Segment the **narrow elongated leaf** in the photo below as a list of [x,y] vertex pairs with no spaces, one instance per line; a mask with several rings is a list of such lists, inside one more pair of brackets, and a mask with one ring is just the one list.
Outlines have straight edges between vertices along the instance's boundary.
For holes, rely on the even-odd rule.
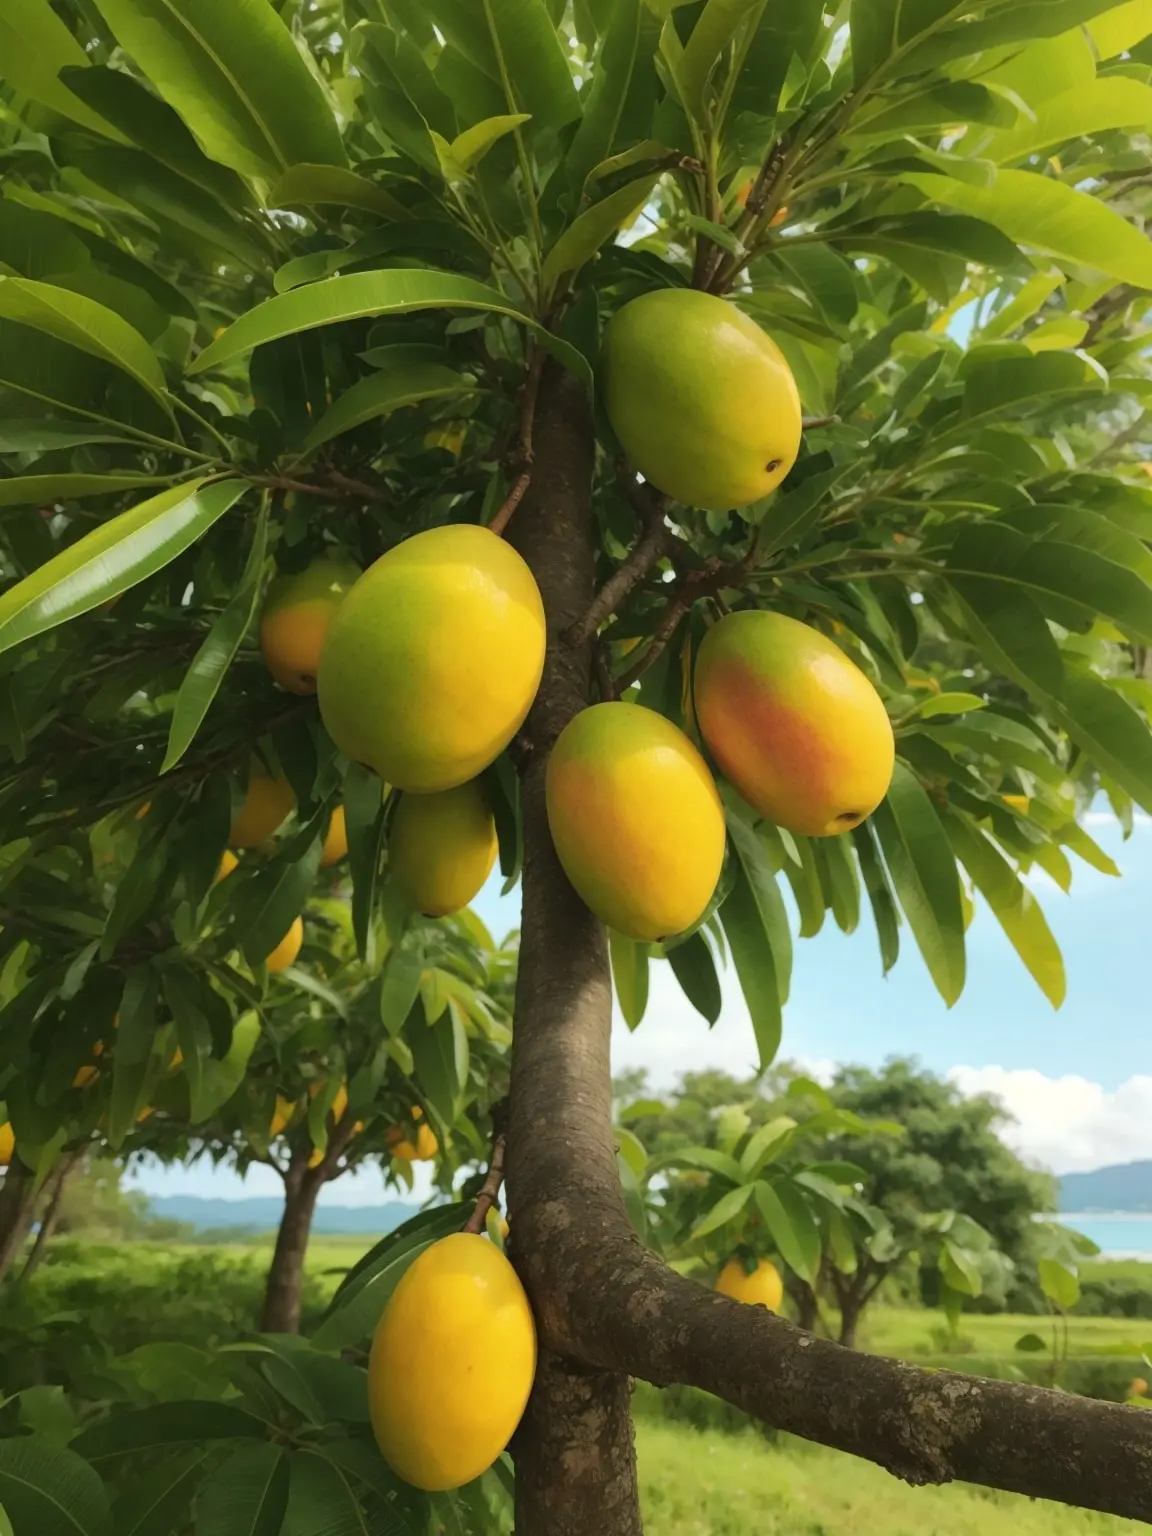
[[743,1212],[753,1195],[755,1186],[746,1184],[725,1194],[693,1228],[692,1237],[698,1239],[718,1230]]
[[1018,243],[1069,262],[1080,263],[1141,289],[1152,289],[1152,246],[1135,226],[1100,199],[1052,178],[1027,171],[1002,170],[991,187],[982,187],[941,175],[908,172],[901,177],[931,199],[989,222]]
[[245,482],[233,479],[209,482],[202,478],[178,484],[98,527],[0,596],[0,652],[103,604],[168,565],[237,502],[247,488]]
[[1057,707],[1058,719],[1092,760],[1128,792],[1144,810],[1152,814],[1152,736],[1143,717],[1118,693],[1098,677],[1086,675],[1069,682],[1065,688],[1062,705]]
[[[355,1295],[382,1273],[404,1259],[405,1254],[462,1227],[472,1208],[469,1201],[423,1211],[410,1218],[374,1245],[347,1273],[338,1287],[326,1315],[327,1320],[352,1303]],[[316,1347],[328,1349],[343,1348],[342,1344],[322,1341],[319,1330],[312,1340]]]
[[144,337],[115,311],[68,288],[18,277],[0,276],[0,316],[51,336],[115,366],[136,380],[147,392],[164,401],[165,379],[159,362]]
[[702,126],[708,121],[707,90],[711,76],[726,48],[740,27],[762,4],[762,0],[707,0],[686,44],[677,69],[677,76],[684,103],[692,117]]
[[160,772],[166,773],[179,762],[191,744],[255,616],[261,592],[261,582],[267,543],[268,502],[266,498],[255,528],[251,550],[238,589],[214,622],[181,683],[174,707],[166,753]]
[[712,953],[702,933],[697,932],[684,942],[668,949],[667,958],[684,994],[700,1014],[712,1025],[718,1021],[722,1006],[722,996],[720,983]]
[[1011,590],[992,579],[953,579],[952,585],[959,598],[971,639],[986,661],[995,671],[1017,681],[1039,702],[1061,693],[1064,687],[1064,666],[1059,648],[1040,610],[1026,593]]
[[382,972],[379,1004],[381,1021],[389,1034],[396,1035],[402,1031],[419,994],[423,967],[419,957],[395,945],[389,953]]
[[196,1498],[196,1536],[279,1536],[288,1502],[289,1488],[289,1461],[283,1449],[277,1445],[263,1444],[238,1450],[211,1473],[202,1486]]
[[756,1177],[766,1165],[781,1153],[790,1143],[798,1123],[791,1116],[781,1115],[761,1126],[750,1136],[740,1159],[741,1172],[747,1177]]
[[97,7],[120,43],[192,132],[208,156],[247,176],[270,179],[299,163],[343,164],[345,159],[337,124],[317,78],[306,65],[278,11],[264,0],[96,0]]
[[0,479],[0,508],[27,506],[39,507],[95,496],[119,493],[137,488],[146,489],[163,482],[151,477],[135,475],[62,473],[61,474],[18,476]]
[[688,1168],[717,1174],[734,1184],[741,1184],[743,1172],[741,1165],[731,1156],[715,1148],[703,1147],[687,1147],[654,1159],[649,1170],[651,1175],[670,1168]]
[[1122,77],[1112,77],[1107,79],[1096,79],[1048,98],[1037,105],[1034,121],[1021,116],[1015,127],[994,134],[990,144],[981,145],[981,154],[1002,163],[1023,159],[1041,150],[1080,137],[1124,127],[1138,128],[1152,126],[1152,88],[1142,82]]
[[478,4],[462,6],[454,0],[432,0],[425,10],[451,44],[501,88],[509,112],[530,114],[533,127],[559,127],[580,117],[580,106],[565,52],[544,0],[479,0]]
[[924,789],[904,765],[898,762],[888,797],[874,814],[873,821],[898,898],[936,987],[949,1007],[959,998],[965,982],[965,946],[961,890],[952,849],[939,818]]
[[117,1151],[133,1126],[142,1108],[156,1028],[157,981],[154,972],[144,966],[137,966],[127,974],[118,1012],[118,1027],[112,1064],[113,1084],[108,1116],[108,1142]]
[[281,941],[303,910],[315,879],[323,849],[321,827],[314,817],[282,849],[275,862],[255,876],[248,884],[243,905],[237,912],[238,935],[246,958],[254,966],[263,963]]
[[720,919],[753,1026],[761,1069],[770,1065],[779,1048],[782,1031],[782,1015],[776,965],[760,902],[741,861],[737,859],[732,889],[720,910]]
[[352,319],[438,308],[480,310],[507,315],[532,329],[545,347],[590,387],[591,375],[588,363],[577,350],[545,330],[497,290],[464,276],[422,269],[393,269],[337,276],[321,284],[310,285],[276,296],[244,314],[196,358],[189,371],[194,373],[223,364],[277,338]]
[[646,202],[659,177],[657,172],[626,184],[579,215],[547,254],[542,269],[543,280],[551,285],[564,273],[578,269],[591,259],[618,230],[629,225]]
[[999,851],[979,829],[955,812],[950,812],[945,819],[945,827],[957,855],[975,886],[985,898],[1009,940],[1053,1007],[1059,1007],[1067,994],[1063,958],[1035,896]]
[[1042,1291],[1059,1309],[1068,1310],[1075,1306],[1080,1299],[1081,1289],[1078,1277],[1072,1269],[1058,1259],[1043,1256],[1038,1263],[1038,1275]]
[[72,1449],[91,1463],[174,1444],[243,1439],[265,1440],[269,1427],[252,1414],[231,1405],[196,1400],[156,1404],[148,1408],[117,1414],[85,1430],[71,1442]]
[[345,816],[349,847],[348,859],[353,881],[352,914],[358,953],[369,967],[375,964],[375,917],[381,859],[384,843],[387,809],[383,796],[383,786],[377,774],[362,765],[353,763],[347,774],[344,793]]
[[71,1449],[63,1449],[38,1438],[11,1438],[0,1441],[0,1501],[18,1536],[43,1536],[113,1536],[107,1492],[96,1472]]
[[268,195],[270,206],[277,208],[335,205],[363,209],[393,220],[408,220],[411,216],[402,203],[384,188],[354,171],[338,165],[312,164],[297,164],[289,168],[275,183]]
[[483,120],[455,137],[452,141],[450,148],[452,159],[456,165],[466,172],[475,167],[498,141],[531,119],[528,113],[513,113],[493,116]]
[[642,1020],[647,1006],[649,987],[649,946],[609,930],[609,941],[613,980],[622,1015],[629,1029],[634,1031]]
[[621,122],[626,112],[634,75],[642,69],[640,44],[646,27],[656,28],[655,19],[645,10],[642,0],[617,0],[611,10],[608,26],[601,39],[589,91],[585,101],[583,115],[568,153],[565,168],[570,189],[578,196],[590,172],[612,154]]
[[410,363],[384,368],[352,385],[319,420],[303,443],[304,452],[309,452],[326,442],[369,421],[402,407],[430,399],[447,398],[469,392],[474,386],[471,380],[454,370],[436,363]]
[[783,1179],[776,1186],[760,1179],[753,1186],[757,1207],[766,1228],[786,1264],[802,1277],[814,1284],[819,1263],[820,1245],[819,1234],[805,1200]]
[[297,1451],[291,1454],[291,1474],[289,1498],[281,1536],[374,1536],[366,1512],[352,1489],[348,1474],[334,1463],[308,1451]]
[[770,863],[765,843],[749,826],[739,811],[729,810],[726,817],[731,844],[747,878],[749,888],[755,900],[774,960],[781,1006],[788,1000],[792,962],[792,945],[789,921],[774,871]]
[[60,78],[62,70],[86,66],[88,61],[83,48],[46,0],[0,0],[0,54],[5,82],[12,92],[29,98],[97,133],[116,139],[120,136],[108,121],[63,84]]
[[177,1526],[187,1515],[195,1491],[213,1454],[211,1447],[198,1448],[167,1460],[131,1485],[116,1502],[113,1513],[115,1536],[156,1536]]
[[899,957],[899,914],[895,898],[875,842],[875,836],[870,823],[866,822],[854,830],[852,834],[876,926],[881,955],[883,974],[887,975]]

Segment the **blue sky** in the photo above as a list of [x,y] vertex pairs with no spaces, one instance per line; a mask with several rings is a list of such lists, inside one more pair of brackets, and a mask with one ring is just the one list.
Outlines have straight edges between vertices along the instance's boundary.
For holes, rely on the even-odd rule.
[[[1066,897],[1041,876],[1037,889],[1066,959],[1069,995],[1061,1011],[1051,1009],[982,905],[968,934],[969,980],[960,1002],[948,1011],[938,996],[905,928],[900,962],[885,980],[868,911],[854,936],[844,936],[830,923],[817,938],[797,942],[791,1001],[786,1011],[783,1054],[826,1074],[838,1061],[878,1064],[891,1054],[915,1055],[931,1069],[950,1074],[965,1091],[995,1092],[1017,1118],[1008,1135],[1030,1159],[1061,1172],[1152,1155],[1152,1065],[1148,950],[1152,928],[1152,820],[1142,816],[1127,843],[1109,814],[1093,812],[1090,831],[1125,871],[1122,879],[1107,877],[1076,860],[1073,893]],[[723,1015],[711,1031],[686,1001],[665,964],[654,966],[648,1014],[631,1036],[618,1018],[614,1031],[614,1066],[647,1066],[658,1089],[669,1086],[684,1069],[713,1065],[741,1074],[754,1068],[755,1050],[750,1023],[733,975],[725,974]],[[231,1196],[280,1192],[272,1170],[254,1169],[245,1185],[229,1171],[197,1166],[190,1169],[140,1168],[133,1181],[150,1192]],[[384,1196],[379,1170],[366,1170],[325,1190],[326,1203],[373,1203]],[[502,898],[495,878],[478,899],[477,910],[498,935],[518,924],[518,893]]]

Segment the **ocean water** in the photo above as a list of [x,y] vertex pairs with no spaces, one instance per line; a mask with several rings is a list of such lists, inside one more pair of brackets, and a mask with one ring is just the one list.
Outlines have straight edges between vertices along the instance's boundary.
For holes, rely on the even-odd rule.
[[1060,1213],[1058,1218],[1063,1224],[1083,1233],[1099,1245],[1103,1255],[1113,1257],[1136,1257],[1152,1260],[1152,1214]]

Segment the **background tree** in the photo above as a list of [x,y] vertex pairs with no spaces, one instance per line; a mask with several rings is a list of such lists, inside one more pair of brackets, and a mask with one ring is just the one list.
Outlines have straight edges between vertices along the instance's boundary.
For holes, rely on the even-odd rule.
[[[628,1413],[630,1377],[697,1384],[780,1426],[870,1458],[917,1483],[958,1477],[1145,1517],[1152,1511],[1152,1453],[1139,1412],[860,1357],[681,1279],[638,1242],[623,1201],[611,1119],[609,943],[561,873],[547,825],[543,776],[555,737],[595,695],[636,697],[690,730],[692,656],[717,611],[765,606],[831,633],[883,690],[900,756],[889,797],[866,826],[823,841],[779,833],[730,799],[728,863],[709,922],[664,951],[690,999],[714,1019],[719,955],[730,952],[765,1066],[779,1046],[793,944],[777,877],[796,892],[803,936],[831,914],[851,930],[867,895],[887,969],[907,929],[947,1003],[964,988],[966,903],[979,893],[1054,1004],[1064,996],[1063,963],[1025,876],[1036,864],[1066,886],[1071,852],[1108,864],[1077,818],[1098,783],[1123,817],[1152,803],[1148,686],[1132,649],[1152,643],[1151,494],[1138,476],[1149,371],[1140,334],[1152,281],[1146,235],[1146,9],[1110,0],[736,3],[322,0],[206,5],[190,0],[0,0],[6,178],[0,212],[0,394],[5,594],[0,598],[3,905],[0,915],[0,1081],[18,1146],[41,1178],[97,1122],[71,1082],[120,1012],[108,1138],[122,1147],[177,1044],[195,1118],[266,1002],[264,963],[314,890],[325,831],[338,798],[347,811],[354,936],[369,971],[396,942],[382,910],[388,809],[374,776],[338,757],[310,701],[277,693],[249,638],[272,562],[295,571],[321,552],[366,564],[408,534],[452,520],[507,529],[542,591],[550,643],[544,679],[526,728],[490,776],[506,876],[523,867],[523,914],[507,1150],[515,1252],[544,1348],[517,1445],[516,1522],[539,1536],[640,1530]],[[603,321],[638,293],[690,285],[729,296],[779,339],[810,415],[803,451],[780,494],[735,515],[667,504],[625,471],[592,385]],[[254,753],[292,785],[296,818],[273,850],[212,889]],[[254,1413],[242,1429],[283,1495],[370,1503],[377,1468],[282,1448]],[[614,937],[611,964],[625,1017],[640,1022],[654,950]],[[114,1418],[73,1445],[100,1463],[125,1446]]]

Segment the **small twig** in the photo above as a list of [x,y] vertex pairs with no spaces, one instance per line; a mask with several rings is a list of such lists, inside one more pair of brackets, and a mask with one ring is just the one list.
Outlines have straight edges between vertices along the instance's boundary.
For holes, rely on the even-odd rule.
[[479,1234],[483,1232],[489,1210],[496,1205],[503,1182],[506,1144],[505,1136],[501,1132],[494,1140],[491,1159],[487,1175],[472,1212],[463,1229],[467,1233]]
[[543,348],[538,343],[534,348],[524,388],[518,444],[518,462],[525,467],[531,465],[534,457],[533,436],[535,412],[541,378],[546,356]]
[[355,478],[346,475],[336,469],[329,469],[328,478],[332,486],[350,495],[375,503],[387,504],[391,501],[387,494]]
[[516,510],[531,484],[531,475],[526,471],[519,476],[504,502],[488,524],[489,529],[498,536],[502,535]]
[[836,414],[821,416],[806,416],[802,418],[802,429],[806,431],[840,423],[841,417]]
[[601,702],[613,702],[616,698],[616,688],[612,678],[605,646],[603,642],[598,642],[594,648],[593,655],[593,663]]
[[603,585],[580,620],[565,631],[562,637],[565,643],[575,648],[584,645],[616,611],[668,551],[669,535],[665,521],[665,502],[662,497],[645,505],[646,531],[633,547],[627,556]]
[[716,595],[723,587],[737,584],[745,578],[755,562],[758,546],[758,537],[740,560],[727,564],[713,557],[701,567],[684,575],[667,603],[649,645],[633,664],[614,680],[618,693],[622,693],[650,668],[663,652],[684,617],[698,598]]

